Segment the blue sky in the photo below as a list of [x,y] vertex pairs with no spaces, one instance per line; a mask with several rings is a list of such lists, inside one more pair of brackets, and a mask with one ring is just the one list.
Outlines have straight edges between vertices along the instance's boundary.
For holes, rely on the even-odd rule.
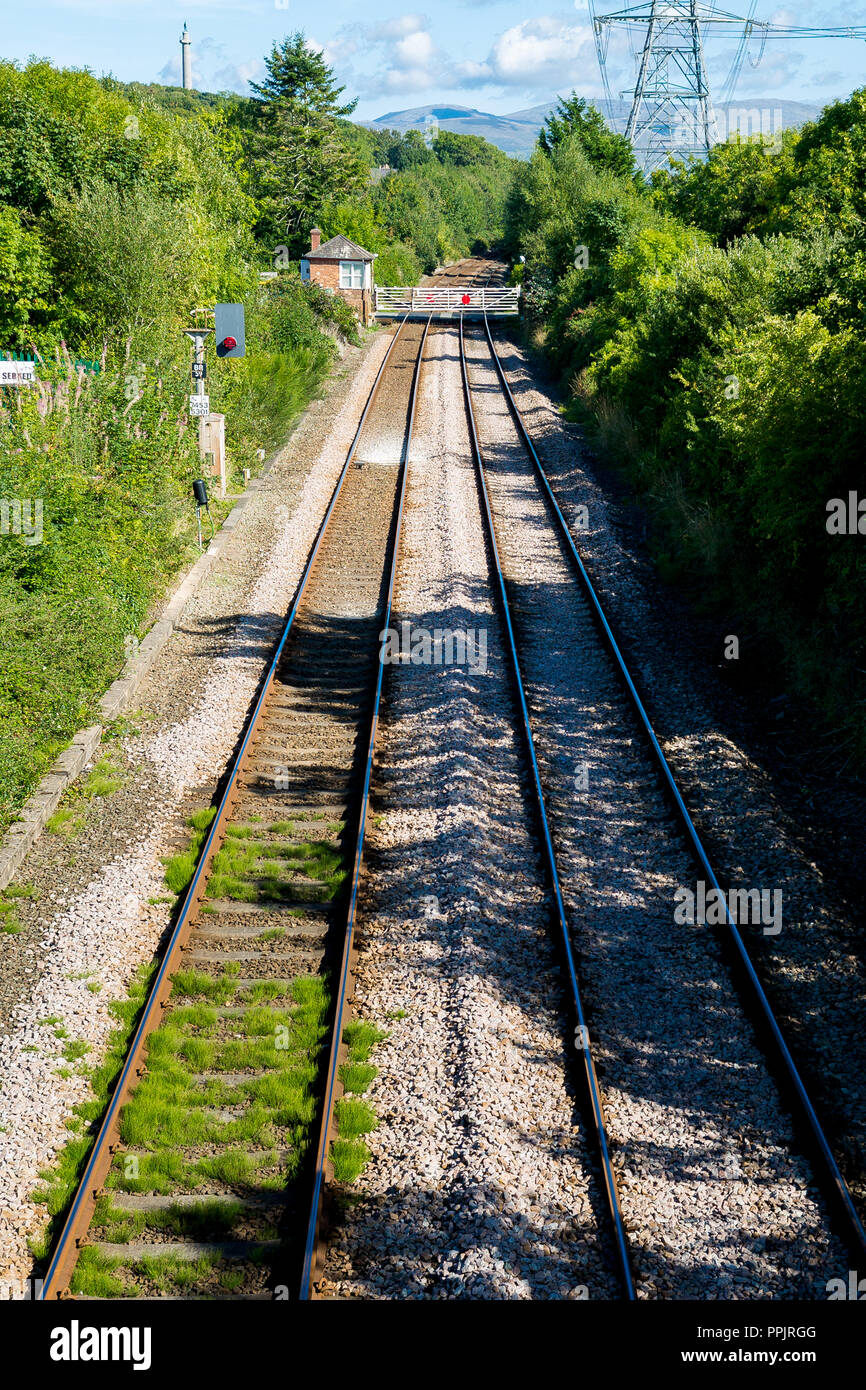
[[[0,29],[0,56],[24,62],[31,53],[63,66],[87,67],[126,80],[179,82],[179,35],[185,18],[191,31],[194,84],[202,89],[247,91],[247,82],[262,73],[262,58],[274,41],[299,28],[324,52],[351,96],[359,95],[358,118],[367,120],[386,112],[419,105],[453,103],[502,114],[536,104],[573,88],[586,95],[600,95],[601,87],[586,1],[548,0],[438,0],[414,11],[398,0],[374,0],[368,5],[339,0],[317,6],[306,0],[180,0],[180,7],[162,0],[42,0],[38,7],[10,3]],[[757,70],[745,63],[737,97],[775,96],[821,104],[866,83],[866,42],[847,40],[771,40]],[[772,0],[758,0],[756,17],[803,25],[863,23],[862,0],[841,0],[831,5],[815,0],[790,0],[786,7],[772,9]],[[618,52],[611,47],[611,80],[615,92],[633,82],[634,61],[624,40]],[[719,87],[733,49],[730,39],[707,42],[711,86]],[[750,0],[724,0],[723,8],[742,14]],[[615,0],[598,6],[602,13],[636,0]]]

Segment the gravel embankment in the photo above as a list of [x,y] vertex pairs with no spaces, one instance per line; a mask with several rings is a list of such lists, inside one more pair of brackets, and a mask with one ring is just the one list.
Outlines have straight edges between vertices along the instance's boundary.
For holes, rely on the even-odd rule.
[[[26,1240],[43,1227],[47,1212],[28,1201],[39,1174],[68,1139],[65,1123],[75,1103],[88,1097],[88,1084],[75,1063],[65,1065],[62,1050],[75,1042],[87,1045],[86,1064],[98,1060],[113,1026],[107,1002],[124,996],[134,968],[150,958],[168,924],[170,903],[149,901],[166,896],[160,861],[185,837],[183,818],[193,806],[208,803],[240,733],[250,702],[293,593],[387,343],[384,333],[361,349],[351,350],[326,387],[324,398],[311,407],[244,512],[226,548],[140,692],[138,713],[118,738],[100,751],[114,757],[124,784],[109,797],[68,801],[82,823],[69,838],[45,833],[18,874],[18,883],[32,885],[36,900],[21,899],[22,934],[0,937],[0,1124],[4,1129],[0,1168],[0,1272],[5,1283],[26,1279],[32,1267]],[[66,1079],[57,1073],[65,1066],[73,1071]]]

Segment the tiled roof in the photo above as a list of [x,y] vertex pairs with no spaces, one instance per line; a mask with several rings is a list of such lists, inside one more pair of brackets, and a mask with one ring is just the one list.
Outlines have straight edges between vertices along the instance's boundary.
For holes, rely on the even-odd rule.
[[349,259],[371,261],[375,258],[373,254],[351,241],[341,233],[318,247],[315,251],[311,249],[305,253],[304,259],[311,260],[338,260]]

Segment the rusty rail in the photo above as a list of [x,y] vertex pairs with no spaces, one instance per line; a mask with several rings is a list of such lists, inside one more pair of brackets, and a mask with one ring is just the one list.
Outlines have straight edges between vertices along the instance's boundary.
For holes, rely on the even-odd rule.
[[237,798],[238,781],[248,761],[257,728],[273,687],[278,665],[292,629],[366,422],[394,348],[409,318],[405,317],[396,331],[377,373],[302,576],[278,644],[247,723],[243,739],[230,770],[229,777],[163,957],[62,1230],[54,1248],[39,1297],[46,1301],[70,1296],[67,1290],[119,1141],[119,1125],[122,1108],[146,1071],[145,1058],[147,1038],[159,1025],[171,992],[173,975],[180,966],[203,899],[212,861],[224,842],[231,810]]

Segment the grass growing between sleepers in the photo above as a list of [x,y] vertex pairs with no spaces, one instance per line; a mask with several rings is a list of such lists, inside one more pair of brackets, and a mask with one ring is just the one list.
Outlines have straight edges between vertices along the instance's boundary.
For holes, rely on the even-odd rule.
[[[243,902],[291,902],[312,897],[326,903],[336,896],[345,879],[342,855],[338,846],[327,840],[312,840],[300,843],[273,838],[265,840],[257,830],[248,825],[227,827],[225,841],[214,857],[207,888],[207,896],[212,899],[226,899]],[[194,812],[186,821],[192,833],[189,846],[164,862],[167,886],[176,894],[183,893],[192,880],[207,833],[216,812],[213,807]],[[293,822],[285,821],[267,826],[267,834],[278,837],[293,834]],[[337,834],[343,827],[341,822],[325,827]],[[300,881],[300,877],[315,882],[314,889]]]
[[[345,879],[342,855],[337,847],[326,841],[312,841],[300,843],[255,840],[229,831],[223,846],[215,857],[207,891],[209,898],[225,898],[243,901],[297,901],[299,892],[306,897],[311,891],[318,900],[327,901],[334,897]],[[298,875],[316,882],[316,890],[293,882]]]
[[187,825],[192,832],[189,847],[165,861],[165,879],[168,887],[176,894],[184,892],[193,878],[200,853],[205,841],[208,830],[216,814],[216,807],[206,807],[195,811],[187,819]]
[[[321,1051],[328,1034],[329,993],[326,978],[317,975],[239,985],[240,962],[228,962],[216,972],[185,967],[174,974],[170,1009],[148,1040],[147,1070],[120,1115],[120,1143],[91,1229],[95,1240],[119,1246],[159,1233],[169,1238],[232,1239],[254,1227],[256,1241],[276,1238],[278,1232],[249,1207],[231,1199],[233,1190],[281,1190],[295,1177],[309,1150],[317,1109]],[[308,900],[312,892],[326,902],[340,890],[345,874],[338,846],[326,839],[287,844],[280,836],[292,834],[292,823],[231,827],[213,863],[207,895],[253,901],[290,903]],[[78,1264],[73,1291],[107,1298],[184,1289],[205,1282],[206,1287],[242,1287],[243,1275],[159,1254],[158,1243],[147,1260],[108,1260],[90,1246]],[[338,1106],[339,1135],[335,1155],[342,1181],[352,1181],[369,1156],[362,1137],[376,1127],[376,1114],[358,1095],[376,1074],[367,1057],[382,1035],[370,1026],[353,1024],[346,1031],[349,1053],[347,1093]],[[79,1131],[66,1149],[57,1172],[43,1175],[47,1185],[36,1197],[48,1202],[53,1217],[65,1212],[93,1136]],[[166,885],[174,894],[183,894],[193,876],[216,811],[210,806],[188,816],[189,845],[165,862]],[[198,1201],[170,1202],[155,1210],[126,1209],[117,1203],[120,1193],[191,1197],[218,1182],[225,1188],[222,1199],[205,1190]],[[108,1077],[117,1074],[129,1033],[120,1040],[113,1067],[97,1069],[92,1112],[85,1106],[75,1120],[80,1129],[104,1111]],[[81,1050],[68,1042],[64,1050],[71,1061]]]
[[338,1138],[333,1141],[331,1152],[335,1179],[338,1183],[347,1184],[354,1182],[369,1162],[371,1154],[363,1136],[378,1128],[378,1119],[371,1105],[357,1097],[367,1089],[378,1073],[378,1068],[369,1061],[373,1049],[387,1037],[386,1033],[367,1021],[353,1020],[344,1028],[343,1039],[348,1048],[348,1060],[340,1067],[340,1076],[346,1095],[335,1103]]
[[[148,1071],[121,1113],[121,1143],[94,1220],[93,1237],[112,1244],[135,1242],[149,1230],[176,1239],[222,1240],[236,1238],[238,1224],[250,1215],[240,1203],[203,1194],[197,1203],[176,1203],[155,1211],[127,1211],[116,1205],[117,1193],[187,1194],[215,1181],[229,1187],[281,1191],[296,1172],[307,1150],[317,1109],[318,1056],[327,1035],[329,999],[326,979],[316,975],[287,981],[285,1007],[264,1008],[258,1002],[241,1006],[228,1023],[218,1010],[245,993],[236,986],[237,966],[214,977],[191,969],[175,976],[173,997],[179,1001],[148,1041]],[[160,1256],[157,1250],[146,1260],[107,1262],[90,1254],[77,1265],[74,1292],[99,1296],[134,1296],[143,1289],[182,1293],[212,1276],[225,1292],[242,1286],[237,1270],[214,1273],[212,1264]],[[270,1224],[257,1228],[256,1240],[275,1239],[277,1231]],[[249,1073],[243,1080],[222,1081],[220,1072]]]
[[177,1204],[161,1209],[144,1211],[123,1209],[114,1205],[110,1196],[103,1196],[98,1201],[93,1219],[92,1230],[99,1240],[114,1244],[140,1240],[147,1231],[159,1232],[171,1238],[187,1238],[197,1241],[231,1239],[244,1217],[245,1210],[242,1203],[204,1198],[193,1206]]

